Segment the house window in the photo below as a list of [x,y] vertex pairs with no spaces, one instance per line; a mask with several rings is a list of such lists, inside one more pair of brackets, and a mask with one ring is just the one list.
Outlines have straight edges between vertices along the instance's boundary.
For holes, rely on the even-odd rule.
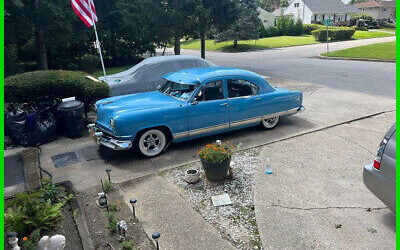
[[387,8],[383,8],[383,11],[386,12],[387,12],[388,9]]
[[365,12],[365,10],[366,9],[362,8],[362,12]]
[[299,7],[299,3],[294,3],[294,7],[297,8]]

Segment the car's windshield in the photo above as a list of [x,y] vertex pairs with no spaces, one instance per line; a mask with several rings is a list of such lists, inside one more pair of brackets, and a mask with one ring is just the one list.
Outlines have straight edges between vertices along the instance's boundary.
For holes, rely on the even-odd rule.
[[170,96],[183,100],[188,101],[191,96],[195,90],[197,85],[193,84],[183,83],[179,83],[168,81],[161,87],[160,86],[159,91]]

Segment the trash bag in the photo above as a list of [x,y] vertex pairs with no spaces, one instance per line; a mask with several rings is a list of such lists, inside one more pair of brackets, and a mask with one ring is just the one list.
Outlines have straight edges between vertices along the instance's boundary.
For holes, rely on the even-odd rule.
[[27,131],[27,138],[29,146],[36,146],[53,141],[57,138],[57,125],[56,120],[49,107],[45,109],[40,111],[36,113],[36,118],[32,129]]
[[26,126],[27,116],[25,111],[19,108],[14,108],[12,111],[8,112],[8,113],[5,118],[5,130],[15,144],[19,144],[25,146],[27,145],[27,130]]

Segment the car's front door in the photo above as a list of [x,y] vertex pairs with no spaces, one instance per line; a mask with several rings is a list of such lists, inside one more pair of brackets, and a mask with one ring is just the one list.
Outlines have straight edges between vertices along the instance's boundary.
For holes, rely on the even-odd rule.
[[197,137],[218,132],[229,128],[229,108],[224,89],[222,80],[214,80],[216,81],[211,81],[204,84],[202,86],[195,95],[191,102],[188,103],[188,116],[189,138]]

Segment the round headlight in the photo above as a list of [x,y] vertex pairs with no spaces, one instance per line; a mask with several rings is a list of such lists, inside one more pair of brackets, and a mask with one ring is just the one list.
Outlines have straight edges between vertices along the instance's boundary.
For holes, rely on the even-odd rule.
[[110,125],[112,129],[115,129],[115,123],[113,118],[111,118],[110,121]]

